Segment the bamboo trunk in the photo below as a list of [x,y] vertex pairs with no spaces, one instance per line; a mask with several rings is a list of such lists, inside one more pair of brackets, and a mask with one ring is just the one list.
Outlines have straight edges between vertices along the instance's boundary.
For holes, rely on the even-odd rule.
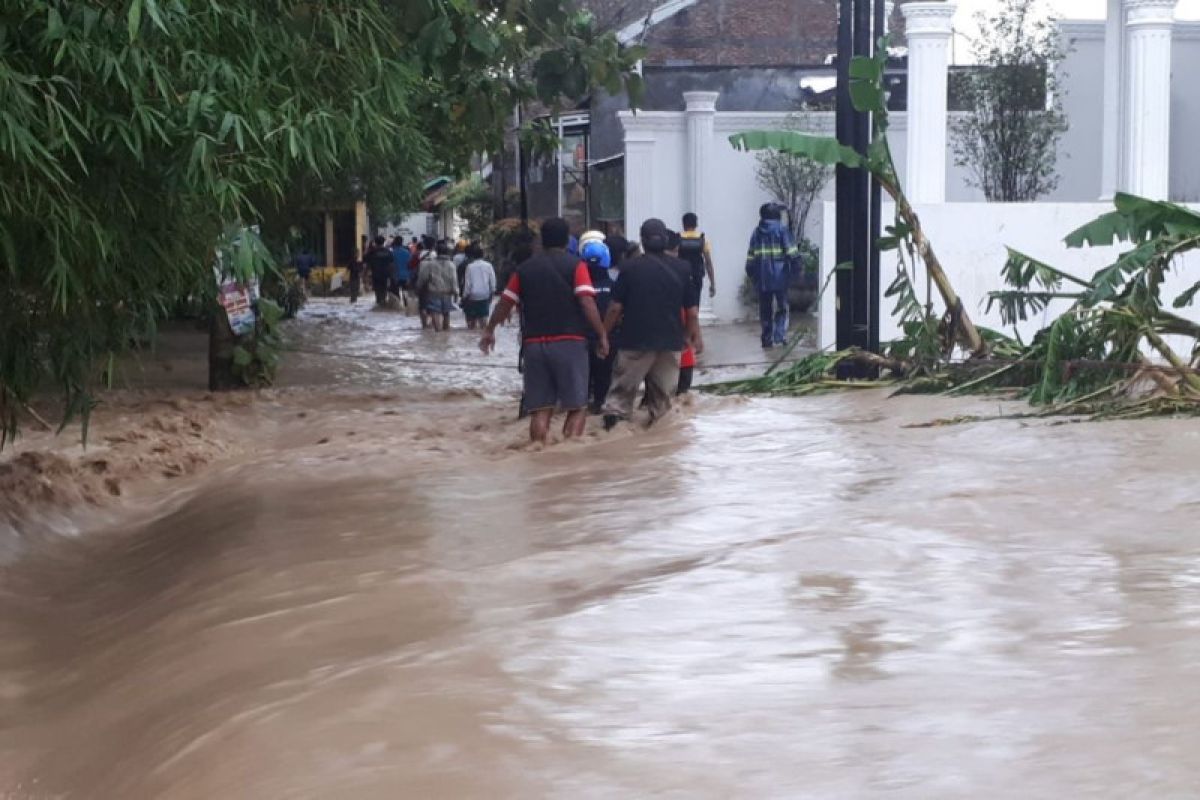
[[209,344],[209,391],[225,391],[240,388],[241,384],[233,373],[233,351],[236,344],[236,339],[224,310],[220,305],[214,303],[214,307],[211,312]]

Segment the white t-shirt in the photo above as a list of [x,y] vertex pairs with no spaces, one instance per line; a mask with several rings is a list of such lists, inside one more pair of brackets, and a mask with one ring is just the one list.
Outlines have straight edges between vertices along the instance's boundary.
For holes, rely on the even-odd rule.
[[466,268],[463,295],[466,300],[478,301],[489,299],[496,293],[496,275],[493,265],[487,261],[480,258],[468,264]]

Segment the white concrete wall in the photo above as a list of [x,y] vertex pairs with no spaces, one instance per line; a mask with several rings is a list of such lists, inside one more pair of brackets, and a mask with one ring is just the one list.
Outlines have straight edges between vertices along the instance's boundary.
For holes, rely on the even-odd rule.
[[[1039,260],[1085,279],[1114,261],[1123,248],[1113,247],[1070,249],[1062,241],[1067,234],[1113,208],[1109,203],[1041,203],[1031,204],[949,203],[921,206],[916,209],[932,245],[966,309],[976,323],[1011,335],[1014,329],[1004,326],[997,307],[985,313],[987,293],[1005,288],[1000,274],[1007,257],[1006,247],[1011,247]],[[1163,295],[1167,304],[1200,278],[1200,255],[1182,259],[1164,282]],[[823,221],[822,279],[833,269],[834,211],[832,202],[824,204]],[[1016,330],[1026,342],[1070,305],[1070,301],[1057,301],[1045,312],[1018,325]],[[837,336],[831,286],[821,310],[819,346],[833,347]],[[900,336],[897,320],[891,317],[894,300],[881,298],[881,341],[888,341]],[[888,286],[896,274],[896,254],[884,252],[881,264],[881,290]],[[1179,312],[1200,323],[1200,306]],[[924,299],[924,271],[918,271],[919,296]],[[894,212],[890,204],[883,209],[887,219]]]
[[[729,135],[747,130],[780,128],[788,115],[776,112],[721,112],[716,115],[709,162],[708,187],[717,196],[708,205],[721,211],[699,221],[712,245],[718,292],[710,310],[718,320],[743,319],[750,311],[742,307],[738,299],[749,238],[758,221],[758,208],[772,198],[757,185],[755,153],[736,152],[728,142]],[[680,228],[682,214],[694,210],[686,207],[687,142],[685,116],[683,112],[643,112],[633,115],[625,111],[620,115],[627,135],[643,141],[627,147],[625,191],[626,222],[629,239],[636,239],[639,226],[649,216],[658,216],[674,229]],[[903,155],[907,133],[907,118],[903,112],[891,115],[889,138],[903,180]],[[950,181],[949,201],[978,199],[978,193],[965,186],[961,169],[954,166],[952,154],[947,153],[947,168]],[[812,133],[832,135],[834,127],[833,113],[808,114]],[[820,245],[820,213],[813,213],[808,237]],[[823,194],[821,199],[833,200],[832,181]],[[650,152],[635,156],[636,149],[646,147]]]
[[[1103,90],[1104,24],[1102,20],[1073,21],[1065,20],[1059,23],[1063,41],[1070,49],[1062,64],[1060,80],[1069,128],[1060,141],[1058,166],[1060,177],[1059,188],[1045,199],[1053,201],[1089,202],[1101,197],[1101,156],[1103,120]],[[1193,82],[1195,75],[1200,74],[1200,22],[1176,22],[1172,43],[1171,172],[1170,198],[1180,202],[1200,202],[1200,148],[1195,144],[1200,126],[1200,97]],[[949,199],[954,199],[952,177]]]
[[[1062,23],[1073,51],[1065,63],[1065,107],[1072,125],[1062,142],[1060,158],[1061,184],[1051,201],[1032,204],[983,204],[979,192],[966,186],[966,169],[954,166],[952,153],[947,152],[947,203],[922,210],[930,234],[968,307],[983,324],[999,328],[998,315],[984,316],[980,304],[988,290],[999,288],[1006,243],[1063,268],[1089,274],[1112,260],[1112,253],[1067,250],[1060,241],[1067,233],[1107,209],[1099,201],[1101,164],[1103,23]],[[743,278],[746,247],[761,204],[771,199],[757,184],[755,154],[735,151],[727,142],[730,135],[744,130],[780,128],[788,115],[775,112],[717,112],[714,122],[706,184],[713,195],[700,222],[713,247],[718,293],[711,310],[720,321],[747,317],[738,297]],[[621,112],[626,139],[626,221],[629,237],[636,240],[638,227],[646,217],[657,216],[676,229],[687,204],[688,139],[685,112]],[[1179,23],[1175,34],[1172,133],[1172,196],[1181,200],[1200,200],[1200,151],[1191,132],[1200,130],[1200,99],[1188,80],[1200,65],[1200,23]],[[808,236],[820,246],[826,267],[833,259],[832,207],[815,210]],[[888,137],[903,180],[907,124],[905,113],[893,113]],[[809,114],[813,133],[833,133],[833,114]],[[884,313],[884,339],[892,335],[889,305]],[[1027,324],[1022,333],[1029,334],[1041,327],[1040,321]],[[832,200],[833,186],[828,186],[822,199]],[[831,332],[832,316],[822,322]]]

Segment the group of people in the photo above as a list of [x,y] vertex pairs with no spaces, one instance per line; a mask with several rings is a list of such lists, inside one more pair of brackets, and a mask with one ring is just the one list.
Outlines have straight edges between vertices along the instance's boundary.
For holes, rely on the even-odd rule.
[[[408,245],[398,236],[389,244],[383,235],[364,243],[350,273],[350,302],[356,302],[361,278],[366,272],[379,306],[416,299],[423,328],[446,331],[457,300],[471,329],[483,328],[480,347],[486,354],[494,348],[496,328],[518,310],[522,337],[523,409],[530,417],[530,439],[545,442],[556,410],[565,411],[564,436],[582,435],[588,413],[602,415],[607,430],[631,418],[639,392],[644,388],[643,404],[653,422],[671,409],[673,397],[690,391],[697,356],[704,348],[699,322],[700,300],[706,287],[710,297],[716,293],[712,248],[694,213],[684,214],[680,233],[669,229],[659,218],[647,219],[640,228],[640,241],[631,243],[618,233],[586,232],[576,240],[566,220],[554,217],[541,224],[541,252],[524,252],[502,286],[479,244],[413,237]],[[760,210],[760,220],[750,240],[745,269],[759,297],[762,347],[784,345],[788,334],[788,288],[800,255],[777,204],[767,203]]]
[[[701,246],[694,264],[682,256],[684,235],[670,231],[660,219],[649,219],[640,228],[640,244],[629,244],[623,237],[588,231],[573,244],[567,221],[556,217],[541,224],[541,252],[519,263],[506,283],[479,343],[485,354],[495,347],[495,329],[517,309],[520,315],[525,409],[530,415],[530,438],[537,443],[546,441],[556,409],[567,413],[562,432],[567,438],[583,434],[589,409],[603,415],[606,429],[631,418],[639,392],[645,387],[644,404],[653,422],[671,409],[673,396],[688,389],[695,356],[704,350],[699,321],[699,306],[705,276],[714,292],[711,255]],[[694,214],[685,219],[685,232],[697,230]],[[692,232],[688,238],[704,243],[703,236]]]
[[377,236],[373,242],[364,241],[358,258],[353,262],[349,271],[351,303],[356,302],[363,273],[368,276],[378,305],[382,307],[394,302],[402,307],[408,303],[410,294],[416,301],[423,328],[431,328],[438,332],[448,330],[456,301],[461,303],[469,328],[482,327],[489,315],[497,287],[496,271],[477,242],[460,241],[453,246],[446,240],[436,240],[429,236],[414,238],[406,245],[400,236],[392,239],[390,246],[384,236]]

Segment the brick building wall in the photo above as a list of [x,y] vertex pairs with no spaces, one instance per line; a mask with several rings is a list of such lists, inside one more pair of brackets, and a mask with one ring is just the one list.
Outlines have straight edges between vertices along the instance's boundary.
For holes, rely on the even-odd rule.
[[[699,0],[696,4],[651,28],[644,42],[649,48],[647,64],[674,66],[694,65],[731,67],[817,65],[836,50],[837,0]],[[644,19],[663,0],[581,0],[581,5],[593,11],[604,29],[615,30]]]

